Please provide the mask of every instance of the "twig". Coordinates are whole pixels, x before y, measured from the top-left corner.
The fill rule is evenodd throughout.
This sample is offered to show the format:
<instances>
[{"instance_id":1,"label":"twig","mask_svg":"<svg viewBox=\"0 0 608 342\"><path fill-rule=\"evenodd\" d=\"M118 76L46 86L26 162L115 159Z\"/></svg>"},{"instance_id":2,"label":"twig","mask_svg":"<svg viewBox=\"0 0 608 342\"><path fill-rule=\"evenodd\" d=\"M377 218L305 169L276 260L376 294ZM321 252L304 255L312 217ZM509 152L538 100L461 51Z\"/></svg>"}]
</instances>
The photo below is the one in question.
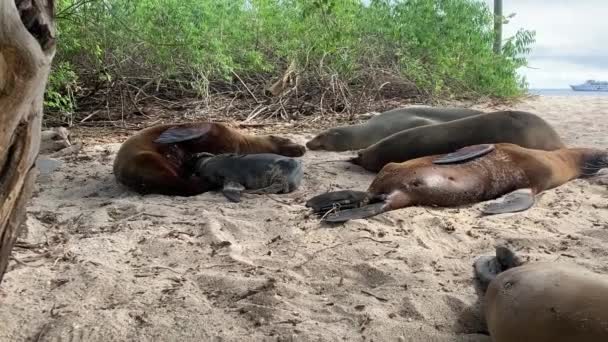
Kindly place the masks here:
<instances>
[{"instance_id":1,"label":"twig","mask_svg":"<svg viewBox=\"0 0 608 342\"><path fill-rule=\"evenodd\" d=\"M273 278L269 278L265 283L253 289L251 289L247 291L243 294L237 297L236 302L237 302L261 292L270 290L274 288L275 286L276 280Z\"/></svg>"},{"instance_id":2,"label":"twig","mask_svg":"<svg viewBox=\"0 0 608 342\"><path fill-rule=\"evenodd\" d=\"M239 76L233 71L231 72L236 76L246 89L256 102L256 103L260 103L256 97L253 93Z\"/></svg>"},{"instance_id":3,"label":"twig","mask_svg":"<svg viewBox=\"0 0 608 342\"><path fill-rule=\"evenodd\" d=\"M94 111L90 114L80 121L80 123L83 123L88 120L94 116L98 113L99 113L100 110L96 110Z\"/></svg>"},{"instance_id":4,"label":"twig","mask_svg":"<svg viewBox=\"0 0 608 342\"><path fill-rule=\"evenodd\" d=\"M362 293L369 296L373 297L382 302L388 302L388 299L378 296L370 292L363 290L361 290L361 294Z\"/></svg>"},{"instance_id":5,"label":"twig","mask_svg":"<svg viewBox=\"0 0 608 342\"><path fill-rule=\"evenodd\" d=\"M266 194L267 197L276 202L286 205L290 205L290 203L279 200L275 198L269 194Z\"/></svg>"},{"instance_id":6,"label":"twig","mask_svg":"<svg viewBox=\"0 0 608 342\"><path fill-rule=\"evenodd\" d=\"M262 112L269 107L261 105L260 105L257 107L256 107L246 119L245 122L248 122L256 117Z\"/></svg>"},{"instance_id":7,"label":"twig","mask_svg":"<svg viewBox=\"0 0 608 342\"><path fill-rule=\"evenodd\" d=\"M366 239L379 243L385 244L395 242L391 240L379 240L369 237L363 236L365 237L360 237L360 239Z\"/></svg>"},{"instance_id":8,"label":"twig","mask_svg":"<svg viewBox=\"0 0 608 342\"><path fill-rule=\"evenodd\" d=\"M21 242L17 241L19 242L15 242L14 247L18 248L27 249L41 249L46 248L45 244L41 243L32 244L32 243Z\"/></svg>"}]
</instances>

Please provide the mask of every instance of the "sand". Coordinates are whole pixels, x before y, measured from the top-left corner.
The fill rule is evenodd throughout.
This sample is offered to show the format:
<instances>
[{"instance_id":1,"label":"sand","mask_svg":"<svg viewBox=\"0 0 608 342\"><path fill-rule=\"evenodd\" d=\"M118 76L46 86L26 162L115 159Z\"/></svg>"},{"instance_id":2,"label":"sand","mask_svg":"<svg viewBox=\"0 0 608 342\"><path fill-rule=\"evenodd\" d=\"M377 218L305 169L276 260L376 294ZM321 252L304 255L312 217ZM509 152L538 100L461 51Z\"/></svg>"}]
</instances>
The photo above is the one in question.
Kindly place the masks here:
<instances>
[{"instance_id":1,"label":"sand","mask_svg":"<svg viewBox=\"0 0 608 342\"><path fill-rule=\"evenodd\" d=\"M366 189L374 175L343 162L322 163L326 160L343 159L351 154L308 151L304 158L306 170L301 188L287 195L245 195L242 204L228 203L219 193L207 193L190 198L139 196L116 184L110 167L122 137L111 143L86 143L78 156L58 158L64 163L39 177L37 188L28 210L27 229L13 253L14 258L0 288L0 341L489 341L479 310L472 275L472 263L478 255L491 254L496 243L506 243L531 260L571 261L599 273L608 273L608 191L602 183L576 180L542 194L533 208L523 213L480 218L480 204L461 208L408 208L337 226L322 225L304 206L306 199L330 189ZM608 147L608 97L540 97L517 104L513 108L533 111L551 122L569 145ZM288 135L304 144L315 132L299 132Z\"/></svg>"}]
</instances>

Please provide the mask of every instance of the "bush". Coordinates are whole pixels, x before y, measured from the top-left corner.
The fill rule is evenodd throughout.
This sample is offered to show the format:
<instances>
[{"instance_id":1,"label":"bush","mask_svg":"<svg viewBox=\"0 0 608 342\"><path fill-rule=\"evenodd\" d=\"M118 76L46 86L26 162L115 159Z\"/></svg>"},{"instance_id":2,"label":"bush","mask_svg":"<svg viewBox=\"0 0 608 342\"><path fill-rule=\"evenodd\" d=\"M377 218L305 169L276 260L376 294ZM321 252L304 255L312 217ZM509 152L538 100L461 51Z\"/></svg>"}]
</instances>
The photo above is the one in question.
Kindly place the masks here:
<instances>
[{"instance_id":1,"label":"bush","mask_svg":"<svg viewBox=\"0 0 608 342\"><path fill-rule=\"evenodd\" d=\"M103 89L107 96L114 96L117 88L129 90L132 102L140 101L145 94L178 98L185 95L207 96L222 91L232 91L242 86L261 97L265 86L282 74L290 63L296 65L299 89L293 107L302 110L302 103L313 104L313 109L353 110L352 101L364 95L377 96L379 87L388 79L398 83L397 96L420 95L434 97L490 97L507 98L521 95L527 84L515 71L526 64L525 56L534 40L533 32L522 30L505 42L501 55L493 54L493 16L484 2L465 0L370 0L367 5L358 0L120 0L59 0L58 5L59 49L47 96L47 104L50 109L75 110L74 98L64 91L73 88L76 80L88 96Z\"/></svg>"}]
</instances>

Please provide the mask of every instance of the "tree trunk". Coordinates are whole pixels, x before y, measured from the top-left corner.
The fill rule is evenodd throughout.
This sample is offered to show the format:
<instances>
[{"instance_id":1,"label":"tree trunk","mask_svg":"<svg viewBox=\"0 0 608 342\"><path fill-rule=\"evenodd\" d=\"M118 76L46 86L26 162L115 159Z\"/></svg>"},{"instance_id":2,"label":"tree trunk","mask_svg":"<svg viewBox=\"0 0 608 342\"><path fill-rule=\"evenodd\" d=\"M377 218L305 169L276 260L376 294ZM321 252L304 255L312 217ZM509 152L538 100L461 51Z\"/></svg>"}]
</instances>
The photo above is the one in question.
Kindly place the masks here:
<instances>
[{"instance_id":1,"label":"tree trunk","mask_svg":"<svg viewBox=\"0 0 608 342\"><path fill-rule=\"evenodd\" d=\"M504 19L503 16L503 7L502 0L494 0L494 42L493 49L496 54L501 54L502 46L501 48L502 42L502 24Z\"/></svg>"},{"instance_id":2,"label":"tree trunk","mask_svg":"<svg viewBox=\"0 0 608 342\"><path fill-rule=\"evenodd\" d=\"M25 218L25 207L29 199L36 175L35 162L39 151L44 93L52 60L55 53L54 26L54 0L0 0L0 283L6 269L11 251Z\"/></svg>"}]
</instances>

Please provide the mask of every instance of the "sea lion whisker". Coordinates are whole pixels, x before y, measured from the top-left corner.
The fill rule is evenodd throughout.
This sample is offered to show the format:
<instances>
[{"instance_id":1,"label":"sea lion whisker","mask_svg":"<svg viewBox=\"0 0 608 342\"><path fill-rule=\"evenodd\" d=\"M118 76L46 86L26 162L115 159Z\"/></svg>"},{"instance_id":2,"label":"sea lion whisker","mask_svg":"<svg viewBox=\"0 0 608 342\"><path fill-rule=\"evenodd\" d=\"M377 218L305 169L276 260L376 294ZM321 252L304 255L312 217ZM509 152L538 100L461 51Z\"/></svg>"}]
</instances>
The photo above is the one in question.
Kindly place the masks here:
<instances>
[{"instance_id":1,"label":"sea lion whisker","mask_svg":"<svg viewBox=\"0 0 608 342\"><path fill-rule=\"evenodd\" d=\"M608 165L608 161L602 160L595 160L591 161L586 161L584 165L598 166L601 165Z\"/></svg>"}]
</instances>

